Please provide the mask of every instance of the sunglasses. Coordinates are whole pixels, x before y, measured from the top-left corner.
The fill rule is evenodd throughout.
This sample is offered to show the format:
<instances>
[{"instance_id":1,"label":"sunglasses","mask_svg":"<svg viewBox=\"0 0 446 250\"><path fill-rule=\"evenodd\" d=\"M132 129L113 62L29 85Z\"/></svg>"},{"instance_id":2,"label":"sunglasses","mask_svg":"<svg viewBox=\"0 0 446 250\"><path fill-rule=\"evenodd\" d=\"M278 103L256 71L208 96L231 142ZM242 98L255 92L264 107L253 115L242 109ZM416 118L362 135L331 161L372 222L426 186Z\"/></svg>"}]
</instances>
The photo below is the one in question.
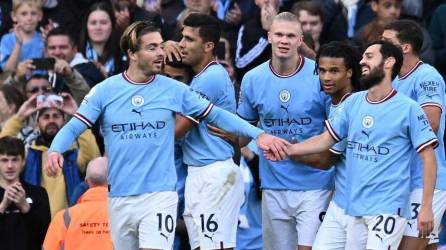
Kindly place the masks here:
<instances>
[{"instance_id":1,"label":"sunglasses","mask_svg":"<svg viewBox=\"0 0 446 250\"><path fill-rule=\"evenodd\" d=\"M51 91L52 90L51 87L45 86L35 86L28 90L29 93L34 94L39 92L40 91L44 93L47 93Z\"/></svg>"}]
</instances>

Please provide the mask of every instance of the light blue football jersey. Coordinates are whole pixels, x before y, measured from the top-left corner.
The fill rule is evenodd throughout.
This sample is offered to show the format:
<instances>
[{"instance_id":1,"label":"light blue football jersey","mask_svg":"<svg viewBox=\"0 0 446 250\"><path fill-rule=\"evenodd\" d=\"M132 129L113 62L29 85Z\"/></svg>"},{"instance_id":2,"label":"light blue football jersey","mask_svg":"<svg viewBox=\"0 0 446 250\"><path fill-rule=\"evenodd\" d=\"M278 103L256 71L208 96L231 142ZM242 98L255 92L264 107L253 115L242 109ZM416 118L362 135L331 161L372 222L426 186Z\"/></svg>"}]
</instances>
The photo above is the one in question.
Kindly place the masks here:
<instances>
[{"instance_id":1,"label":"light blue football jersey","mask_svg":"<svg viewBox=\"0 0 446 250\"><path fill-rule=\"evenodd\" d=\"M339 208L345 209L347 201L346 189L347 177L346 161L346 157L345 152L346 154L347 139L345 138L338 142L329 150L333 153L339 155L339 159L334 165L334 169L335 173L334 177L335 183L335 190L333 200ZM337 105L332 104L330 107L329 118L332 118L336 113L338 109L341 109L344 100L345 100L352 94L348 92L341 100Z\"/></svg>"},{"instance_id":2,"label":"light blue football jersey","mask_svg":"<svg viewBox=\"0 0 446 250\"><path fill-rule=\"evenodd\" d=\"M326 105L328 96L321 89L319 78L315 73L315 62L301 56L299 65L295 72L287 76L282 76L276 73L268 60L245 74L241 86L241 91L238 111L238 115L250 122L260 122L260 127L268 133L291 141L295 138L299 142L324 132L323 123L326 118ZM260 153L260 172L262 183L262 188L277 190L299 190L332 189L334 170L319 170L303 164L294 162L289 159L275 162L266 160Z\"/></svg>"},{"instance_id":3,"label":"light blue football jersey","mask_svg":"<svg viewBox=\"0 0 446 250\"><path fill-rule=\"evenodd\" d=\"M201 120L206 118L219 125L227 131L252 138L257 138L263 131L250 125L236 116L217 107L213 108L213 104L201 97L186 85L172 79L159 75L153 76L148 82L136 84L129 79L125 72L109 78L94 87L85 98L73 119L61 129L54 140L49 151L64 152L80 133L99 119L100 124L104 139L106 153L109 158L108 180L110 187L109 197L135 195L152 192L174 191L177 179L174 161L174 140L175 114L178 112Z\"/></svg>"},{"instance_id":4,"label":"light blue football jersey","mask_svg":"<svg viewBox=\"0 0 446 250\"><path fill-rule=\"evenodd\" d=\"M193 128L186 134L183 147L183 159L185 164L195 166L203 166L208 165L217 161L222 161L232 157L234 153L232 145L221 138L210 134L207 127L208 123L203 121ZM200 94L204 98L210 101L215 105L228 111L234 113L236 112L236 104L234 87L225 68L213 60L198 74L194 77L190 85L192 89Z\"/></svg>"},{"instance_id":5,"label":"light blue football jersey","mask_svg":"<svg viewBox=\"0 0 446 250\"><path fill-rule=\"evenodd\" d=\"M445 81L435 68L428 64L419 61L407 74L394 80L393 85L397 91L406 95L418 103L421 107L432 106L437 106L442 110L437 137L440 138L438 147L435 149L437 164L437 176L436 189L446 190L446 165L446 161L443 137L445 128ZM420 158L416 152L413 152L413 163L411 167L412 188L422 188L423 184L422 179L422 163Z\"/></svg>"},{"instance_id":6,"label":"light blue football jersey","mask_svg":"<svg viewBox=\"0 0 446 250\"><path fill-rule=\"evenodd\" d=\"M328 130L337 142L347 137L346 159L347 167L347 176L352 177L347 179L347 191L348 199L346 209L346 214L353 216L388 214L397 214L409 219L410 213L409 203L410 199L410 162L414 148L418 152L427 146L438 142L422 109L416 102L392 89L387 96L377 103L368 100L366 91L358 92L349 97L326 124Z\"/></svg>"}]
</instances>

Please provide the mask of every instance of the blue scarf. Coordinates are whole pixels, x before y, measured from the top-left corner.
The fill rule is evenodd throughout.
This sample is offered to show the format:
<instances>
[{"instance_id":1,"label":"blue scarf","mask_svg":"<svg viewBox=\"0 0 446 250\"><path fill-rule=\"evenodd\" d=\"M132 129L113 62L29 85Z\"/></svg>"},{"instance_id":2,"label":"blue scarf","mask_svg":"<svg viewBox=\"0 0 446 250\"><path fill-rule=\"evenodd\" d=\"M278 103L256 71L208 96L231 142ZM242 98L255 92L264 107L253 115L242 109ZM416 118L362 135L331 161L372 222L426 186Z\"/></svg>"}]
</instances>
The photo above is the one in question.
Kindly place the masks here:
<instances>
[{"instance_id":1,"label":"blue scarf","mask_svg":"<svg viewBox=\"0 0 446 250\"><path fill-rule=\"evenodd\" d=\"M91 45L90 42L87 42L86 51L85 50L85 55L88 60L96 61L100 61L98 59L98 55L97 53ZM109 76L113 74L114 74L115 68L115 63L113 58L112 57L108 59L107 60L104 66L106 71Z\"/></svg>"}]
</instances>

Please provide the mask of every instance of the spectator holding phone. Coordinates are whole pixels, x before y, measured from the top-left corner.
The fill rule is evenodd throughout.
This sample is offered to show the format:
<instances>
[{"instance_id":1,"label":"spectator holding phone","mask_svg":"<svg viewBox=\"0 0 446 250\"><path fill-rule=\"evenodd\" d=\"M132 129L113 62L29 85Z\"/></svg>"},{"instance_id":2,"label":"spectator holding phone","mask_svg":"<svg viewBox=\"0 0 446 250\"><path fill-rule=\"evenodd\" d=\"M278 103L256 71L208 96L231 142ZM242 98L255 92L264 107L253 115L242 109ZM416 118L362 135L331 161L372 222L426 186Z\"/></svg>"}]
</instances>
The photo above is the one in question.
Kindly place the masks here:
<instances>
[{"instance_id":1,"label":"spectator holding phone","mask_svg":"<svg viewBox=\"0 0 446 250\"><path fill-rule=\"evenodd\" d=\"M42 17L41 1L37 0L13 0L13 9L11 13L11 17L15 24L13 31L3 36L0 43L0 66L3 71L14 71L16 68L18 63L27 59L42 57L44 52L44 42L40 33L35 30Z\"/></svg>"},{"instance_id":2,"label":"spectator holding phone","mask_svg":"<svg viewBox=\"0 0 446 250\"><path fill-rule=\"evenodd\" d=\"M46 155L49 147L55 136L66 122L66 116L74 114L78 107L73 98L67 93L62 93L59 97L52 95L40 95L37 93L31 96L19 109L17 113L6 122L4 128L0 134L0 137L9 136L16 136L25 124L23 123L32 115L37 113L36 126L39 132L37 137L32 140L27 142L27 151L26 164L23 173L24 180L30 184L42 186L47 190L50 203L51 214L53 215L58 211L66 207L69 200L74 189L82 180L81 176L85 173L85 169L89 161L99 156L99 150L95 139L91 131L87 130L81 135L68 152L64 155L65 163L60 175L55 178L49 178L42 170L42 159L46 159ZM59 101L61 97L64 101Z\"/></svg>"},{"instance_id":3,"label":"spectator holding phone","mask_svg":"<svg viewBox=\"0 0 446 250\"><path fill-rule=\"evenodd\" d=\"M16 72L6 79L4 83L16 86L20 89L23 89L29 79L37 72L48 71L52 81L50 85L54 92L58 93L63 91L71 93L78 105L91 87L105 78L95 64L84 58L82 54L77 52L77 48L74 41L69 33L60 27L51 30L48 34L45 46L45 53L48 58L36 58L24 61L18 64Z\"/></svg>"},{"instance_id":4,"label":"spectator holding phone","mask_svg":"<svg viewBox=\"0 0 446 250\"><path fill-rule=\"evenodd\" d=\"M92 87L105 79L101 72L96 66L93 62L89 61L84 57L82 53L79 53L76 44L75 40L72 36L67 30L62 27L58 27L53 29L48 33L46 41L46 47L45 47L47 56L54 58L57 60L63 60L69 63L70 67L72 67L74 72L78 71L90 87Z\"/></svg>"},{"instance_id":5,"label":"spectator holding phone","mask_svg":"<svg viewBox=\"0 0 446 250\"><path fill-rule=\"evenodd\" d=\"M83 98L88 92L90 88L86 81L78 71L71 67L69 63L63 59L43 58L38 58L31 60L26 60L18 64L16 72L4 80L4 84L7 84L15 86L20 89L26 88L27 82L35 75L45 75L49 83L49 87L53 92L59 93L63 91L70 92L77 103L80 104Z\"/></svg>"}]
</instances>

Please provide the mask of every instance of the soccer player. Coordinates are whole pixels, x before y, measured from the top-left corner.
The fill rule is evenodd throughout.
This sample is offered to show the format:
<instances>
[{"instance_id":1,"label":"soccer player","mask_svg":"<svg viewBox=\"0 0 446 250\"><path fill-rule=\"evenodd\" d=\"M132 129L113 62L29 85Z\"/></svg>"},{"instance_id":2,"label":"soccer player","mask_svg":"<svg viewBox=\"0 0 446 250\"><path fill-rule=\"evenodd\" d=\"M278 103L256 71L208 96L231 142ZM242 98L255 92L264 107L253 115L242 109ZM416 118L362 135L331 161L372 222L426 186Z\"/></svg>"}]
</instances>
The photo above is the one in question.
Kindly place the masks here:
<instances>
[{"instance_id":1,"label":"soccer player","mask_svg":"<svg viewBox=\"0 0 446 250\"><path fill-rule=\"evenodd\" d=\"M444 134L445 124L445 83L442 77L436 69L430 65L422 62L419 55L423 41L423 37L422 30L416 22L405 20L398 20L386 26L382 36L384 40L389 41L402 48L403 54L403 64L399 74L398 78L393 81L394 88L417 102L423 109L431 126L438 138L443 138ZM424 249L428 243L428 239L419 238L419 232L417 228L417 217L420 211L422 200L422 166L421 161L414 150L411 168L411 217L401 245L402 249ZM446 163L444 147L444 141L439 139L439 145L435 151L438 168L437 169L437 181L435 189L432 207L433 207L435 225L432 234L433 243L438 243L438 232L441 219L446 209L446 183L443 181L446 177ZM430 249L436 249L436 245L432 245Z\"/></svg>"},{"instance_id":2,"label":"soccer player","mask_svg":"<svg viewBox=\"0 0 446 250\"><path fill-rule=\"evenodd\" d=\"M301 141L323 132L323 123L326 118L326 108L327 96L322 92L318 77L315 73L315 62L298 54L298 49L302 42L302 30L296 16L288 12L283 12L276 16L273 21L267 37L272 46L272 59L260 65L247 73L243 78L238 112L239 116L253 123L259 122L261 127L268 133L278 136L289 141L296 139ZM333 171L322 171L309 166L288 160L277 162L268 161L260 155L260 168L262 188L262 203L263 243L265 249L296 250L311 249L316 234L331 197L333 182ZM242 141L241 147L247 142Z\"/></svg>"},{"instance_id":3,"label":"soccer player","mask_svg":"<svg viewBox=\"0 0 446 250\"><path fill-rule=\"evenodd\" d=\"M262 130L250 125L232 114L217 107L202 98L184 84L158 74L161 70L164 54L160 32L149 22L136 22L127 28L121 39L121 49L126 52L129 59L129 67L124 73L110 77L94 87L86 97L74 117L58 134L52 143L44 171L53 176L58 174L63 163L62 154L79 134L98 119L104 136L106 153L109 158L109 170L108 174L109 194L110 227L114 248L118 250L149 249L172 249L178 198L175 191L176 177L173 154L175 117L176 111L191 116L198 120L207 119L228 132L255 138L259 147L268 150L275 150L278 158L284 157L283 152L279 152L289 143L266 134Z\"/></svg>"},{"instance_id":4,"label":"soccer player","mask_svg":"<svg viewBox=\"0 0 446 250\"><path fill-rule=\"evenodd\" d=\"M333 147L326 151L321 153L302 156L293 156L293 160L321 169L328 169L333 166L335 167L335 192L326 214L316 236L314 244L312 249L330 250L337 249L357 249L357 238L348 229L353 220L352 217L345 214L346 200L346 178L345 151L348 141L344 139ZM360 90L359 78L361 73L359 63L361 59L360 53L354 48L342 42L331 42L322 46L318 52L316 58L316 65L323 90L331 97L330 116L334 113L341 107L341 103L347 99L354 92Z\"/></svg>"},{"instance_id":5,"label":"soccer player","mask_svg":"<svg viewBox=\"0 0 446 250\"><path fill-rule=\"evenodd\" d=\"M433 147L438 142L421 107L411 99L392 88L391 81L398 73L402 64L402 52L397 46L385 41L378 41L370 44L364 53L361 62L362 74L361 83L369 90L356 93L349 97L336 112L332 118L326 121L327 131L302 143L292 145L287 152L291 155L297 155L323 152L342 139L347 138L346 160L347 166L347 185L347 201L345 211L346 215L355 216L351 231L359 239L366 237L366 245L355 249L397 249L403 236L410 213L410 163L412 159L412 150L416 149L422 161L423 167L423 195L418 220L418 228L422 237L430 234L433 228L432 199L436 173L436 163Z\"/></svg>"},{"instance_id":6,"label":"soccer player","mask_svg":"<svg viewBox=\"0 0 446 250\"><path fill-rule=\"evenodd\" d=\"M244 196L244 186L243 179L240 169L232 160L234 153L232 145L223 139L209 133L206 121L193 126L185 137L183 147L183 161L188 167L188 175L186 179L185 196L185 210L183 215L187 228L191 249L230 249L236 247L236 235L239 212ZM236 113L236 104L234 87L226 69L217 62L215 56L220 37L220 26L218 20L208 15L196 13L192 13L184 20L182 33L183 37L179 44L183 63L190 66L195 74L191 82L190 87L215 105L232 113ZM178 119L176 126L187 128L194 123L183 117Z\"/></svg>"}]
</instances>

